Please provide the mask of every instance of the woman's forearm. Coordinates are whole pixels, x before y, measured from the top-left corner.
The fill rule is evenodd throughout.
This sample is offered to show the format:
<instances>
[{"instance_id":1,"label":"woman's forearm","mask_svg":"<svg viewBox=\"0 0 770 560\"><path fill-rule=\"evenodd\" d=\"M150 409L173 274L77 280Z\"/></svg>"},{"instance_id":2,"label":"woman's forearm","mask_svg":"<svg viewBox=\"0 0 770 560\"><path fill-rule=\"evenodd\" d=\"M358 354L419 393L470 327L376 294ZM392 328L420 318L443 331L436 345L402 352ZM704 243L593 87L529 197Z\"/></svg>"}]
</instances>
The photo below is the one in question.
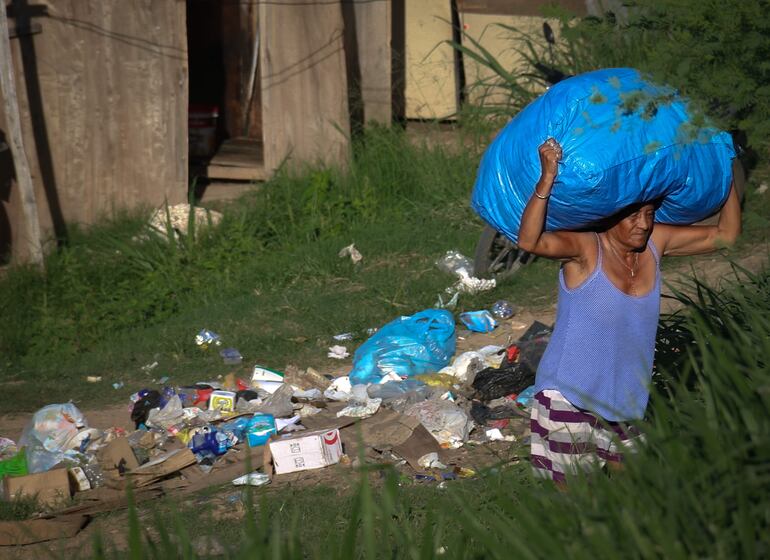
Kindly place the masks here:
<instances>
[{"instance_id":1,"label":"woman's forearm","mask_svg":"<svg viewBox=\"0 0 770 560\"><path fill-rule=\"evenodd\" d=\"M543 175L535 186L535 190L523 212L519 232L518 245L522 250L530 252L534 251L544 230L545 220L548 202L555 178L549 175Z\"/></svg>"},{"instance_id":2,"label":"woman's forearm","mask_svg":"<svg viewBox=\"0 0 770 560\"><path fill-rule=\"evenodd\" d=\"M734 244L741 232L741 211L740 204L734 183L733 183L726 202L721 211L717 225L716 246L730 246Z\"/></svg>"}]
</instances>

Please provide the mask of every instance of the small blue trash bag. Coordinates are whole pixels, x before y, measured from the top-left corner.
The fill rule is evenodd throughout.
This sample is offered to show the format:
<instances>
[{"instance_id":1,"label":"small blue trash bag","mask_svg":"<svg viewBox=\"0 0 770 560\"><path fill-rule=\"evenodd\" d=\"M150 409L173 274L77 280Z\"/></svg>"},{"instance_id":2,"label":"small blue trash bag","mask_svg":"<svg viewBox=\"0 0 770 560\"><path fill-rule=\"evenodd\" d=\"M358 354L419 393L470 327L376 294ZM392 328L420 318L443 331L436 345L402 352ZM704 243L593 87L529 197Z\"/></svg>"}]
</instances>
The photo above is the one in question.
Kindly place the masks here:
<instances>
[{"instance_id":1,"label":"small blue trash bag","mask_svg":"<svg viewBox=\"0 0 770 560\"><path fill-rule=\"evenodd\" d=\"M537 147L551 136L562 145L563 155L548 206L545 230L569 230L586 228L634 203L663 200L656 214L656 222L688 225L717 212L726 199L732 177L732 163L735 153L731 136L714 128L696 126L685 102L673 89L651 83L633 69L615 67L582 74L558 83L527 106L503 128L485 152L480 165L472 196L472 207L486 221L513 241L517 241L522 213L542 172Z\"/></svg>"},{"instance_id":2,"label":"small blue trash bag","mask_svg":"<svg viewBox=\"0 0 770 560\"><path fill-rule=\"evenodd\" d=\"M499 325L490 312L486 310L479 311L465 312L460 315L460 320L470 331L484 333L491 332Z\"/></svg>"},{"instance_id":3,"label":"small blue trash bag","mask_svg":"<svg viewBox=\"0 0 770 560\"><path fill-rule=\"evenodd\" d=\"M350 374L350 380L353 385L379 382L383 376L392 373L405 377L437 371L448 365L455 352L455 324L453 315L445 310L428 309L409 316L402 316L385 325L358 348L354 355L353 368Z\"/></svg>"}]
</instances>

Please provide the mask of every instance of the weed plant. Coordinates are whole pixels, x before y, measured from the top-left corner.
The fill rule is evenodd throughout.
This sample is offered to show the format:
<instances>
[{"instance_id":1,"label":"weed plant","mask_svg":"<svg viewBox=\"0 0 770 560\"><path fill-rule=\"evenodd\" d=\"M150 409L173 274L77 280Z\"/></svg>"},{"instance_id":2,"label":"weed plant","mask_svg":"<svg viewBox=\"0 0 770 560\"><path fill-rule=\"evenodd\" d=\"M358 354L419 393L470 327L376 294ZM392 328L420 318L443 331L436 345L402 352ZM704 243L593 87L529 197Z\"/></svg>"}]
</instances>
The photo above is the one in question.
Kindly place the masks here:
<instances>
[{"instance_id":1,"label":"weed plant","mask_svg":"<svg viewBox=\"0 0 770 560\"><path fill-rule=\"evenodd\" d=\"M528 469L525 463L485 469L477 479L447 483L445 487L409 485L393 471L373 464L360 469L358 489L351 495L336 494L326 489L259 488L245 498L247 512L241 525L182 509L153 516L151 532L143 531L135 507L130 512L129 556L139 558L206 557L205 539L217 541L228 557L239 558L636 558L760 558L770 553L770 334L769 271L755 275L736 269L736 281L720 292L701 284L693 287L694 296L677 295L686 309L661 320L661 346L670 345L665 333L673 329L679 332L677 369L660 369L661 389L653 392L647 420L641 426L647 440L638 454L630 456L623 470L614 474L594 473L570 478L566 492L523 475ZM96 557L109 557L109 546L97 538Z\"/></svg>"}]
</instances>

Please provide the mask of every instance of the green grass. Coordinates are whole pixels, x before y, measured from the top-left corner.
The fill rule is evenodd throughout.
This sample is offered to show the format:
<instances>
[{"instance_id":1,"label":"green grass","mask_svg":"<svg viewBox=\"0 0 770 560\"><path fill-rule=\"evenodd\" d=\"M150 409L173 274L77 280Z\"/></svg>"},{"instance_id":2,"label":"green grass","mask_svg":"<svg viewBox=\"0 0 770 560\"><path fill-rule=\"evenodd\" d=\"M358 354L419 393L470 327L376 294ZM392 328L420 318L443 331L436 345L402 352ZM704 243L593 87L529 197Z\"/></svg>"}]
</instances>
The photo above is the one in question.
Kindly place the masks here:
<instances>
[{"instance_id":1,"label":"green grass","mask_svg":"<svg viewBox=\"0 0 770 560\"><path fill-rule=\"evenodd\" d=\"M467 205L478 161L477 150L434 147L412 143L399 130L371 129L355 147L355 158L347 171L312 166L295 174L281 173L256 193L221 208L225 217L217 229L200 231L176 245L157 239L137 241L148 212L124 216L75 233L67 246L47 258L45 276L26 268L13 269L0 282L0 315L11 328L0 331L0 379L4 385L0 402L3 412L31 410L57 399L72 398L82 407L124 399L129 393L164 376L172 376L171 384L199 380L229 372L215 352L200 352L192 339L204 327L221 334L225 345L238 348L245 357L242 373L255 363L281 368L288 364L326 368L340 365L325 357L334 334L377 327L399 315L434 306L439 294L455 280L437 269L434 261L450 248L472 256L482 224ZM462 297L459 311L487 305L501 297L529 302L552 292L552 284L543 279L555 269L551 263L540 262L493 293ZM359 266L337 256L339 249L354 242L365 258ZM147 375L140 367L158 361L159 366ZM102 383L86 383L86 376L102 376ZM112 390L111 383L125 383L122 389Z\"/></svg>"}]
</instances>

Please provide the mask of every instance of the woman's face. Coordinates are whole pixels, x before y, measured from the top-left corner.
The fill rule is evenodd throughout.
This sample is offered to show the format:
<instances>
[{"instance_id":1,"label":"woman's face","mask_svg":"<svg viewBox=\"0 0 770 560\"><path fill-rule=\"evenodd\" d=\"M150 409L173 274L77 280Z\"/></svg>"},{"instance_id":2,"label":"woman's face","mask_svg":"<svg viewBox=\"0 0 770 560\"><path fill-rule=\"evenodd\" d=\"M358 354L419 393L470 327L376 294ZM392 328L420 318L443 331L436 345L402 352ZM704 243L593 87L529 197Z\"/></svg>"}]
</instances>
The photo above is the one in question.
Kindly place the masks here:
<instances>
[{"instance_id":1,"label":"woman's face","mask_svg":"<svg viewBox=\"0 0 770 560\"><path fill-rule=\"evenodd\" d=\"M653 228L655 211L654 205L650 203L641 206L634 210L611 228L615 237L627 246L639 249L646 247L648 240Z\"/></svg>"}]
</instances>

